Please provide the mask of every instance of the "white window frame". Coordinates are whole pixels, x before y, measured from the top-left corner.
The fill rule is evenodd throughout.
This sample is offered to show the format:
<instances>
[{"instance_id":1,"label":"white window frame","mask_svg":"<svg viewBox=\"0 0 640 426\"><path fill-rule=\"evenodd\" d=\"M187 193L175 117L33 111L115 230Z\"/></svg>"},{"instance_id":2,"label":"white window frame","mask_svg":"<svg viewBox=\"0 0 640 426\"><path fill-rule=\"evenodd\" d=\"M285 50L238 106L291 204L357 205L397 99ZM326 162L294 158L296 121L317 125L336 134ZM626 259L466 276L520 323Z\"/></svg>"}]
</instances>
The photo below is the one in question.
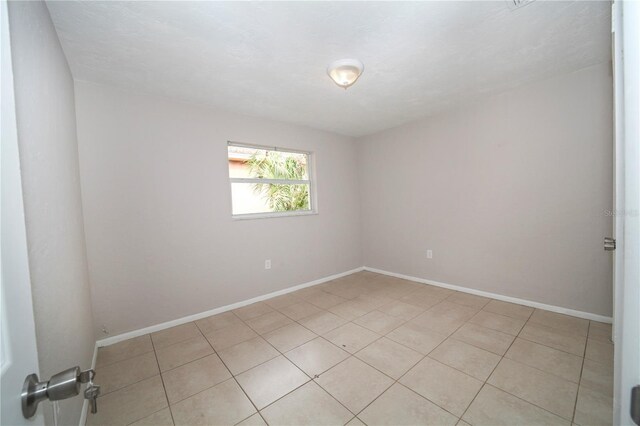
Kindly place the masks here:
<instances>
[{"instance_id":1,"label":"white window frame","mask_svg":"<svg viewBox=\"0 0 640 426\"><path fill-rule=\"evenodd\" d=\"M255 149L281 152L303 154L307 156L307 170L308 180L302 180L263 179L259 178L233 178L229 175L229 184L231 207L232 219L239 220L269 218L296 216L317 215L317 198L315 189L314 158L313 152L288 148L244 143L232 141L227 141L227 165L228 163L228 147L232 146ZM254 183L277 184L302 184L309 185L309 210L255 213L233 214L233 194L232 183ZM229 174L228 167L226 172Z\"/></svg>"}]
</instances>

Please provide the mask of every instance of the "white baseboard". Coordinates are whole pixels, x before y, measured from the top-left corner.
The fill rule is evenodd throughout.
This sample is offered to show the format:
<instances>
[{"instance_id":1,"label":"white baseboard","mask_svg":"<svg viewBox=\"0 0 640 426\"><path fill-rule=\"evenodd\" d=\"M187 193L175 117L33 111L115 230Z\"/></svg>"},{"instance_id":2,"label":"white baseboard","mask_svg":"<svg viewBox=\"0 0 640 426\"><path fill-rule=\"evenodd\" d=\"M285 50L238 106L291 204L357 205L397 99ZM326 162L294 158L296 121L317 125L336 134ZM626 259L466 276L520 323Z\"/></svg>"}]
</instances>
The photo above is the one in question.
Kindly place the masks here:
<instances>
[{"instance_id":1,"label":"white baseboard","mask_svg":"<svg viewBox=\"0 0 640 426\"><path fill-rule=\"evenodd\" d=\"M254 303L266 300L302 289L329 281L364 270L364 266L329 276L274 292L232 304L177 319L159 324L128 332L96 341L96 347L108 346L128 339L159 331L176 326L242 307Z\"/></svg>"},{"instance_id":2,"label":"white baseboard","mask_svg":"<svg viewBox=\"0 0 640 426\"><path fill-rule=\"evenodd\" d=\"M88 412L88 401L89 400L85 399L84 400L82 408L81 415L79 422L79 426L85 426L87 418ZM94 350L93 354L90 368L95 370L96 363L98 350L98 343L96 342L94 346Z\"/></svg>"},{"instance_id":3,"label":"white baseboard","mask_svg":"<svg viewBox=\"0 0 640 426\"><path fill-rule=\"evenodd\" d=\"M364 266L363 270L426 284L458 291L475 295L487 297L494 299L523 305L590 320L606 323L612 323L612 318L600 315L571 309L517 298L455 285L440 282L406 275Z\"/></svg>"},{"instance_id":4,"label":"white baseboard","mask_svg":"<svg viewBox=\"0 0 640 426\"><path fill-rule=\"evenodd\" d=\"M272 298L329 281L364 270L408 280L490 298L546 310L586 319L607 323L611 323L613 318L605 316L537 302L469 288L411 276L364 266L329 276L243 301L162 323L99 340L97 340L92 367L94 369L98 347L108 346L121 341L155 332L235 309L254 303ZM82 420L86 419L87 400L85 401Z\"/></svg>"}]
</instances>

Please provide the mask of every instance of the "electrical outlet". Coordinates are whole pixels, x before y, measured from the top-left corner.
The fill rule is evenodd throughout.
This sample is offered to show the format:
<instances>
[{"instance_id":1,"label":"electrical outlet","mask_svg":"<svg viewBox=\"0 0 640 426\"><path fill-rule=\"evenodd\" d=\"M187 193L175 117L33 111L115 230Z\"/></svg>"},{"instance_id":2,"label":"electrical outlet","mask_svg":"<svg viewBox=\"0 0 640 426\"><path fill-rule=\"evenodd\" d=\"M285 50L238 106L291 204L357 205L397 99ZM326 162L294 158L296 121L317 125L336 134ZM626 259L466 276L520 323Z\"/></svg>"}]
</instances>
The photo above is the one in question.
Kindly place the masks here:
<instances>
[{"instance_id":1,"label":"electrical outlet","mask_svg":"<svg viewBox=\"0 0 640 426\"><path fill-rule=\"evenodd\" d=\"M427 250L427 257L428 259L432 259L433 257L433 251L431 250Z\"/></svg>"},{"instance_id":2,"label":"electrical outlet","mask_svg":"<svg viewBox=\"0 0 640 426\"><path fill-rule=\"evenodd\" d=\"M267 260L265 260L265 266L264 266L266 270L272 269L271 268L271 260L269 259Z\"/></svg>"}]
</instances>

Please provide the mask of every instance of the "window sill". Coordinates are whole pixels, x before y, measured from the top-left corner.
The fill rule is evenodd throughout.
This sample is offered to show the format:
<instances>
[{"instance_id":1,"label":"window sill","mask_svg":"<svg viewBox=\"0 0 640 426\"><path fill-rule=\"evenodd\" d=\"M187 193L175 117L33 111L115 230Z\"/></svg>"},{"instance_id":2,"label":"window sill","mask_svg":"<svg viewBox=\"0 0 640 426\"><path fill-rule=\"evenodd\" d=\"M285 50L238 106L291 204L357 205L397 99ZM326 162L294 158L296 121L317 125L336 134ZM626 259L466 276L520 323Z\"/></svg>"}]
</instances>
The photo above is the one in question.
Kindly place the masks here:
<instances>
[{"instance_id":1,"label":"window sill","mask_svg":"<svg viewBox=\"0 0 640 426\"><path fill-rule=\"evenodd\" d=\"M310 211L286 212L254 213L256 214L244 214L232 215L232 220L248 220L255 219L278 218L287 217L306 216L317 215L318 211Z\"/></svg>"}]
</instances>

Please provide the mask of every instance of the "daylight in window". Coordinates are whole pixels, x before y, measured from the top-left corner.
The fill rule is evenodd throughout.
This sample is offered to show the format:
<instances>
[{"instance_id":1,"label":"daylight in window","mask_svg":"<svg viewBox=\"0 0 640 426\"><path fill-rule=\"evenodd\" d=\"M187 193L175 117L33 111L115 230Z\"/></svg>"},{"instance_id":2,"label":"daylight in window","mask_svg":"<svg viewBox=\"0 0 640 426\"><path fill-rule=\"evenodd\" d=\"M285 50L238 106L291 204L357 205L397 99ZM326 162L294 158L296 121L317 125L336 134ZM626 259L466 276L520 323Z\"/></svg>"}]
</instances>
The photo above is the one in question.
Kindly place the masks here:
<instances>
[{"instance_id":1,"label":"daylight in window","mask_svg":"<svg viewBox=\"0 0 640 426\"><path fill-rule=\"evenodd\" d=\"M312 211L310 169L310 153L270 147L253 146L228 142L228 160L232 199L233 216L249 216L298 214Z\"/></svg>"}]
</instances>

